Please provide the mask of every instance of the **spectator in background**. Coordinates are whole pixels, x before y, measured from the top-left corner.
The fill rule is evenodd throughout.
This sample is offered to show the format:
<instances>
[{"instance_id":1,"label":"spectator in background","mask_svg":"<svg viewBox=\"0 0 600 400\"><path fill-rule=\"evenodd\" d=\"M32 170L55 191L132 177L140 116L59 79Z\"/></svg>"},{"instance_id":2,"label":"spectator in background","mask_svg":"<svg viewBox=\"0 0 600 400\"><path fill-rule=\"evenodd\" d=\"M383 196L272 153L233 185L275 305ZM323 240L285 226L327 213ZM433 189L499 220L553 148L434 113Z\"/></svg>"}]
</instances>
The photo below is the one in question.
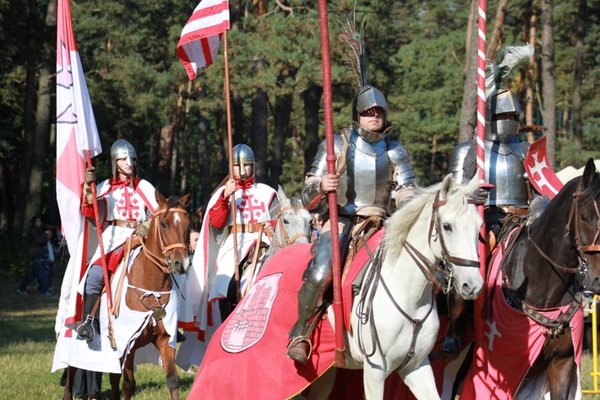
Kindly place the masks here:
<instances>
[{"instance_id":1,"label":"spectator in background","mask_svg":"<svg viewBox=\"0 0 600 400\"><path fill-rule=\"evenodd\" d=\"M17 289L17 292L22 295L28 295L27 288L35 278L38 283L38 292L42 295L49 296L51 293L49 285L51 264L53 264L54 258L53 252L49 252L52 246L49 244L52 237L52 231L46 228L43 219L39 214L32 218L30 228L28 234L28 240L29 246L28 251L31 259L31 263L27 273L23 280Z\"/></svg>"}]
</instances>

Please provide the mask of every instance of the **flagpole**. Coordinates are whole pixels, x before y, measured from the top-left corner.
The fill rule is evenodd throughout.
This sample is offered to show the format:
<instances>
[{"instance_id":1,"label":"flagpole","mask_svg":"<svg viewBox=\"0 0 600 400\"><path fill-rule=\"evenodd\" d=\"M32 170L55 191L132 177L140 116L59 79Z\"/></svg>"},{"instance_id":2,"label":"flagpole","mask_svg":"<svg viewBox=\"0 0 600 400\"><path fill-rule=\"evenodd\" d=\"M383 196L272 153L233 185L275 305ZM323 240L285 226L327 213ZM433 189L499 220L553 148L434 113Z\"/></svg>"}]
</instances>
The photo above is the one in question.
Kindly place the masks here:
<instances>
[{"instance_id":1,"label":"flagpole","mask_svg":"<svg viewBox=\"0 0 600 400\"><path fill-rule=\"evenodd\" d=\"M100 258L102 265L105 291L107 296L108 320L108 336L111 347L115 352L117 349L116 341L113 334L112 318L113 306L110 285L110 281L108 275L108 266L106 262L105 251L102 238L103 231L99 213L99 209L97 200L96 183L91 181L90 185L93 201L92 200L96 228L98 239L98 245L100 252ZM86 155L86 160L88 168L93 166L90 150L86 149L85 151Z\"/></svg>"},{"instance_id":2,"label":"flagpole","mask_svg":"<svg viewBox=\"0 0 600 400\"><path fill-rule=\"evenodd\" d=\"M332 241L333 307L335 323L335 361L337 367L345 367L342 310L341 283L341 261L338 226L337 203L337 195L334 191L327 194L329 213L330 229ZM335 165L336 158L334 149L332 104L331 73L329 35L327 9L327 0L319 0L318 4L321 40L321 44L323 79L324 113L325 123L325 134L327 154L327 170L329 174L336 174Z\"/></svg>"},{"instance_id":3,"label":"flagpole","mask_svg":"<svg viewBox=\"0 0 600 400\"><path fill-rule=\"evenodd\" d=\"M233 166L233 138L232 133L231 110L230 88L229 79L228 50L227 30L223 31L224 55L224 67L225 81L224 85L226 104L227 135L228 139L228 147L229 173L230 179L234 179ZM235 196L235 189L231 197L232 234L233 236L234 260L234 277L236 293L236 300L239 301L241 297L240 288L240 282L238 253L237 232L237 214Z\"/></svg>"},{"instance_id":4,"label":"flagpole","mask_svg":"<svg viewBox=\"0 0 600 400\"><path fill-rule=\"evenodd\" d=\"M486 99L485 95L486 49L486 14L487 4L486 0L479 0L478 5L478 48L477 71L477 158L480 186L486 186L485 177L485 152L484 148L485 128ZM479 246L480 271L484 280L484 284L478 297L475 301L475 316L476 338L480 347L483 346L484 332L483 308L486 297L487 251L486 243L480 241ZM481 228L481 235L487 243L487 230L485 221ZM484 205L478 205L479 214L484 218ZM476 358L475 362L483 364L485 360ZM483 357L484 352L477 352Z\"/></svg>"}]
</instances>

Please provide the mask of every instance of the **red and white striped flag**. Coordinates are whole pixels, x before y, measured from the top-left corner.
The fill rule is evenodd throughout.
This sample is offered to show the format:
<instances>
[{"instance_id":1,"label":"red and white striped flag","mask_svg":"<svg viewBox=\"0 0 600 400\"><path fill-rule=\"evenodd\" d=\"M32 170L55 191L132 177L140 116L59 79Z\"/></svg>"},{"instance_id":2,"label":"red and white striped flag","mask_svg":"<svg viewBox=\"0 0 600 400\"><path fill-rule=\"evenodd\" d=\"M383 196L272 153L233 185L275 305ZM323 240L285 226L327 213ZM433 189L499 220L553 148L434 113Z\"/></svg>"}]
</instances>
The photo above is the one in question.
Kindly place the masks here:
<instances>
[{"instance_id":1,"label":"red and white striped flag","mask_svg":"<svg viewBox=\"0 0 600 400\"><path fill-rule=\"evenodd\" d=\"M221 37L224 32L229 29L230 25L229 9L227 0L202 0L195 9L192 15L183 28L177 47L177 54L187 73L190 80L194 80L198 68L212 64L217 55Z\"/></svg>"}]
</instances>

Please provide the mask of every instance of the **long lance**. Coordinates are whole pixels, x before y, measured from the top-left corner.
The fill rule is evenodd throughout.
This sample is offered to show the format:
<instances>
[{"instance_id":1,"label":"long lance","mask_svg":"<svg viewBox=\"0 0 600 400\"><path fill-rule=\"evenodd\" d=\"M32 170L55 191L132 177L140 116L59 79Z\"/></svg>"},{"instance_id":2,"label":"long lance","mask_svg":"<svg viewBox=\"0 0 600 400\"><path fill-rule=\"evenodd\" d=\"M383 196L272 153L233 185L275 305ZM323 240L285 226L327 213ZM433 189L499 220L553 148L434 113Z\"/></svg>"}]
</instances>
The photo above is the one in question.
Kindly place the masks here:
<instances>
[{"instance_id":1,"label":"long lance","mask_svg":"<svg viewBox=\"0 0 600 400\"><path fill-rule=\"evenodd\" d=\"M485 185L485 152L484 148L485 128L485 104L486 100L485 95L486 48L486 11L487 7L486 0L479 0L478 5L478 47L477 70L477 159L477 163L479 174L480 185ZM483 346L484 333L483 308L486 297L485 280L487 273L487 249L486 245L487 237L487 230L484 222L481 229L481 237L484 238L484 242L479 242L480 271L484 280L484 284L480 293L475 302L475 316L476 338L480 346ZM478 210L482 218L484 218L484 205L479 205ZM478 359L474 362L483 364L486 360Z\"/></svg>"},{"instance_id":2,"label":"long lance","mask_svg":"<svg viewBox=\"0 0 600 400\"><path fill-rule=\"evenodd\" d=\"M342 309L341 284L340 249L338 229L337 200L335 191L328 194L328 204L331 236L332 240L332 258L333 290L333 307L335 323L335 356L336 366L341 367L345 366ZM335 164L336 158L334 148L331 79L331 71L329 37L327 9L327 0L319 0L318 5L320 27L322 62L325 129L327 170L329 174L335 174Z\"/></svg>"},{"instance_id":3,"label":"long lance","mask_svg":"<svg viewBox=\"0 0 600 400\"><path fill-rule=\"evenodd\" d=\"M227 131L228 143L229 173L230 180L234 178L233 169L233 141L231 115L230 87L229 80L228 53L227 30L223 31L224 45L224 69L225 79L224 86L226 106ZM240 278L238 266L238 254L237 231L237 214L235 196L235 189L231 197L231 208L232 228L234 257L234 278L236 293L236 300L239 301L241 297L240 288Z\"/></svg>"},{"instance_id":4,"label":"long lance","mask_svg":"<svg viewBox=\"0 0 600 400\"><path fill-rule=\"evenodd\" d=\"M98 239L98 245L100 252L100 259L102 264L104 284L107 297L108 319L108 336L111 347L115 352L117 349L116 341L113 332L112 318L113 306L110 285L110 281L108 275L108 266L106 260L102 236L103 235L103 231L100 218L97 198L96 183L91 181L90 185L93 201L92 200L96 228ZM86 149L86 159L88 168L93 166L90 149Z\"/></svg>"}]
</instances>

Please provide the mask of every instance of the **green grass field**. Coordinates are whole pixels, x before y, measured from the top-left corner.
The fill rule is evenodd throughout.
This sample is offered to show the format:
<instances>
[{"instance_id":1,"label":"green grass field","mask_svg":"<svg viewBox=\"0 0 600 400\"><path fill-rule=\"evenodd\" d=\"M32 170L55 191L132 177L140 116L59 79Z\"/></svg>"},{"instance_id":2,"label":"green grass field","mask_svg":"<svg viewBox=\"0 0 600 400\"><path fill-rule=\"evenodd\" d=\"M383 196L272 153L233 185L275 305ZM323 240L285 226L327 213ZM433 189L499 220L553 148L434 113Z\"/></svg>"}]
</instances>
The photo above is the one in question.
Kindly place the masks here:
<instances>
[{"instance_id":1,"label":"green grass field","mask_svg":"<svg viewBox=\"0 0 600 400\"><path fill-rule=\"evenodd\" d=\"M15 292L19 281L9 279L0 280L0 285L3 295L0 301L0 399L30 399L61 399L63 390L60 384L61 372L50 373L55 343L54 322L58 300L58 294L48 297L40 296L34 292L35 283L30 286L30 296L22 296ZM136 373L137 388L136 399L145 400L163 400L169 397L161 367L153 365L144 365L139 367ZM180 394L182 399L185 399L192 385L195 375L179 369L179 374L182 386ZM104 374L102 385L102 398L108 398L109 392L108 375ZM54 284L56 292L59 288L60 281L57 275Z\"/></svg>"},{"instance_id":2,"label":"green grass field","mask_svg":"<svg viewBox=\"0 0 600 400\"><path fill-rule=\"evenodd\" d=\"M4 294L0 300L0 399L61 399L63 388L59 385L61 373L50 373L55 341L54 336L54 320L58 298L57 294L47 298L33 293L33 285L29 289L32 295L25 297L16 293L17 281L3 278L0 282L0 289ZM169 398L162 369L154 365L144 365L139 367L136 374L137 388L136 399L145 400L165 399ZM585 355L582 375L583 389L593 389L593 384L591 376L592 366L592 357ZM191 388L195 375L179 369L179 374L182 386L180 394L182 399L186 398ZM108 376L104 374L102 395L108 399L109 389ZM584 400L600 400L600 394L584 394ZM55 281L55 291L60 283L58 276Z\"/></svg>"}]
</instances>

